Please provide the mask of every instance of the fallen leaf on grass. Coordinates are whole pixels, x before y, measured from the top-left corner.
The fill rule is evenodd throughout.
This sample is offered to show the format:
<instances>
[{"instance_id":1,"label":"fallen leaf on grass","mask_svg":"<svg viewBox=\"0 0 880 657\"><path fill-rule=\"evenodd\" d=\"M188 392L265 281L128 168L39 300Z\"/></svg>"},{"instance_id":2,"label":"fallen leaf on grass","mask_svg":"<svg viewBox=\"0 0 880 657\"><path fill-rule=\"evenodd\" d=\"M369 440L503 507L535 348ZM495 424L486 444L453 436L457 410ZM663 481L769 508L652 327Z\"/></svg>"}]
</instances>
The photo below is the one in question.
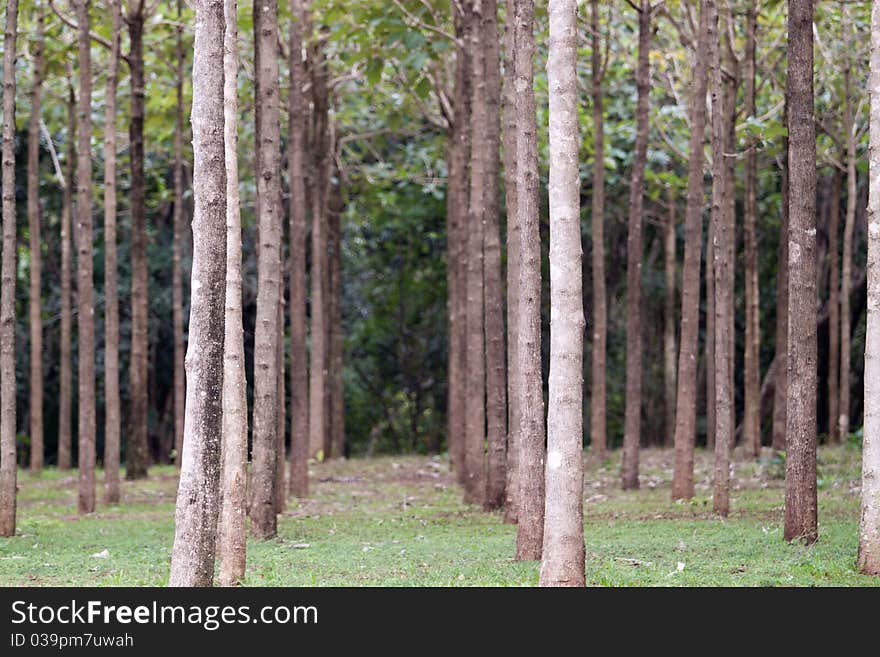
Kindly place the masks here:
<instances>
[{"instance_id":1,"label":"fallen leaf on grass","mask_svg":"<svg viewBox=\"0 0 880 657\"><path fill-rule=\"evenodd\" d=\"M92 554L91 557L94 558L109 558L110 556L109 550L105 549L100 552Z\"/></svg>"}]
</instances>

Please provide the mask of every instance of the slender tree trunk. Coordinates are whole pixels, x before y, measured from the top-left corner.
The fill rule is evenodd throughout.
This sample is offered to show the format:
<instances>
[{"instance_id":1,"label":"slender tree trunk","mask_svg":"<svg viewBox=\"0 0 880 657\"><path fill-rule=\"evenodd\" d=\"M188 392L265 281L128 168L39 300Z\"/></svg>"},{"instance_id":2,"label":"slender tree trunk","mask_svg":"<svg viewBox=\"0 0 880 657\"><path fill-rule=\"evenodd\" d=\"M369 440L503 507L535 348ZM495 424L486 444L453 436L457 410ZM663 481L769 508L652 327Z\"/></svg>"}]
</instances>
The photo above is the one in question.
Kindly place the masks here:
<instances>
[{"instance_id":1,"label":"slender tree trunk","mask_svg":"<svg viewBox=\"0 0 880 657\"><path fill-rule=\"evenodd\" d=\"M224 0L225 29L224 42L224 116L226 191L226 271L222 405L221 488L222 492L218 522L219 585L230 586L243 580L246 566L246 515L248 442L247 429L247 398L242 317L242 239L237 152L238 138L238 118L237 85L238 65L237 0Z\"/></svg>"},{"instance_id":2,"label":"slender tree trunk","mask_svg":"<svg viewBox=\"0 0 880 657\"><path fill-rule=\"evenodd\" d=\"M61 243L60 346L59 387L58 467L63 470L70 469L72 465L72 365L72 233L73 187L76 157L74 136L76 132L76 110L75 93L71 81L69 81L69 94L67 106L67 130L68 138L66 160L66 174L63 183L60 239Z\"/></svg>"},{"instance_id":3,"label":"slender tree trunk","mask_svg":"<svg viewBox=\"0 0 880 657\"><path fill-rule=\"evenodd\" d=\"M183 26L180 22L182 10L182 0L177 0L178 21L176 51L176 79L175 83L177 103L175 117L174 150L174 197L172 259L173 264L172 281L172 310L173 316L174 366L173 394L174 406L174 434L175 462L180 468L181 462L184 427L185 379L184 364L183 273L182 260L184 223L183 214L183 152L184 106L183 90L185 53L183 47Z\"/></svg>"},{"instance_id":4,"label":"slender tree trunk","mask_svg":"<svg viewBox=\"0 0 880 657\"><path fill-rule=\"evenodd\" d=\"M716 331L716 299L714 273L715 263L714 243L715 239L716 218L715 214L710 214L707 237L705 278L706 296L706 316L704 354L706 375L706 443L707 449L714 449L715 443L717 401L716 396L716 368L715 353Z\"/></svg>"},{"instance_id":5,"label":"slender tree trunk","mask_svg":"<svg viewBox=\"0 0 880 657\"><path fill-rule=\"evenodd\" d=\"M254 362L253 461L252 494L250 506L251 532L257 538L272 538L276 533L277 525L275 488L276 484L278 386L277 348L278 332L277 328L279 297L281 286L280 245L280 144L279 81L277 56L277 0L258 0L253 7L255 48L256 112L256 133L257 211L259 228L257 314L255 333Z\"/></svg>"},{"instance_id":6,"label":"slender tree trunk","mask_svg":"<svg viewBox=\"0 0 880 657\"><path fill-rule=\"evenodd\" d=\"M549 182L550 228L551 344L549 387L545 517L540 586L583 586L585 582L585 550L583 532L582 372L584 319L583 312L578 158L579 144L576 59L577 3L573 0L550 0L548 9L550 38L547 68L550 93L549 104L550 175Z\"/></svg>"},{"instance_id":7,"label":"slender tree trunk","mask_svg":"<svg viewBox=\"0 0 880 657\"><path fill-rule=\"evenodd\" d=\"M129 372L130 413L126 454L126 478L132 480L147 477L149 456L148 447L148 278L144 154L145 83L144 71L143 36L145 17L143 3L138 0L130 0L126 18L129 36L129 65L131 80L131 109L129 130L131 178L130 199L132 220L131 237L131 350Z\"/></svg>"},{"instance_id":8,"label":"slender tree trunk","mask_svg":"<svg viewBox=\"0 0 880 657\"><path fill-rule=\"evenodd\" d=\"M2 264L0 268L0 536L14 536L16 527L16 505L17 499L15 344L15 279L16 257L15 171L15 71L18 9L18 0L7 0L4 35L3 78L2 167Z\"/></svg>"},{"instance_id":9,"label":"slender tree trunk","mask_svg":"<svg viewBox=\"0 0 880 657\"><path fill-rule=\"evenodd\" d=\"M91 115L92 83L91 76L89 0L77 0L75 4L78 28L78 55L79 85L77 138L78 144L77 171L77 295L78 309L77 318L78 340L78 454L79 486L78 513L92 513L95 509L96 414L95 373L95 337L94 314L92 194L91 157L91 142L92 130Z\"/></svg>"},{"instance_id":10,"label":"slender tree trunk","mask_svg":"<svg viewBox=\"0 0 880 657\"><path fill-rule=\"evenodd\" d=\"M591 446L593 455L599 460L604 460L607 451L606 396L607 303L606 298L604 228L604 134L603 65L601 53L602 40L599 31L599 0L591 0L592 56L591 86L593 111L594 151L594 168L592 192L592 270L593 292L593 337L591 381Z\"/></svg>"},{"instance_id":11,"label":"slender tree trunk","mask_svg":"<svg viewBox=\"0 0 880 657\"><path fill-rule=\"evenodd\" d=\"M829 223L829 253L830 263L828 307L829 311L828 376L828 422L829 440L832 444L840 442L841 437L838 431L839 405L840 329L840 284L839 229L841 186L842 182L840 172L835 170L833 174Z\"/></svg>"},{"instance_id":12,"label":"slender tree trunk","mask_svg":"<svg viewBox=\"0 0 880 657\"><path fill-rule=\"evenodd\" d=\"M341 250L342 244L341 215L345 205L338 181L331 188L328 212L329 232L332 237L329 265L330 292L329 296L330 344L330 382L331 453L334 458L345 458L344 393L343 364L344 339L342 328L342 265Z\"/></svg>"},{"instance_id":13,"label":"slender tree trunk","mask_svg":"<svg viewBox=\"0 0 880 657\"><path fill-rule=\"evenodd\" d=\"M746 315L744 369L744 429L743 440L746 454L754 459L760 457L761 439L760 389L760 305L758 259L758 246L756 229L757 217L757 152L754 140L750 139L746 147L745 160L743 210L743 220L745 251L745 266L744 270ZM744 114L747 118L756 116L756 62L757 0L750 0L746 13L745 79Z\"/></svg>"},{"instance_id":14,"label":"slender tree trunk","mask_svg":"<svg viewBox=\"0 0 880 657\"><path fill-rule=\"evenodd\" d=\"M816 147L813 102L813 0L789 0L788 39L788 118L790 185L789 206L789 311L788 334L789 372L786 421L786 463L784 536L786 540L803 540L810 545L817 539L816 425L817 334L815 316L817 303L816 282L816 223L815 210L816 178Z\"/></svg>"},{"instance_id":15,"label":"slender tree trunk","mask_svg":"<svg viewBox=\"0 0 880 657\"><path fill-rule=\"evenodd\" d=\"M289 131L289 160L290 199L289 203L290 287L290 351L291 357L290 390L291 422L290 493L300 498L308 496L308 443L309 437L308 376L306 342L306 269L305 260L306 222L305 218L306 204L304 162L305 151L306 109L303 99L303 86L305 79L305 69L302 56L304 12L302 0L291 0L291 20L289 50L290 60Z\"/></svg>"},{"instance_id":16,"label":"slender tree trunk","mask_svg":"<svg viewBox=\"0 0 880 657\"><path fill-rule=\"evenodd\" d=\"M667 192L668 215L663 228L665 289L664 294L664 332L663 336L664 370L664 382L665 422L664 445L669 446L673 444L675 428L676 362L676 344L675 321L676 299L676 200L674 188L670 185Z\"/></svg>"},{"instance_id":17,"label":"slender tree trunk","mask_svg":"<svg viewBox=\"0 0 880 657\"><path fill-rule=\"evenodd\" d=\"M194 192L192 289L187 366L187 391L184 448L175 518L175 534L169 582L171 586L210 586L214 580L215 546L219 501L220 455L220 436L223 428L224 326L226 255L227 186L224 139L224 3L220 0L198 0L195 4L196 15L194 44L192 125L194 162L193 173Z\"/></svg>"},{"instance_id":18,"label":"slender tree trunk","mask_svg":"<svg viewBox=\"0 0 880 657\"><path fill-rule=\"evenodd\" d=\"M275 498L276 513L282 513L285 509L287 488L285 478L286 462L286 398L285 381L286 377L285 364L285 331L284 294L285 290L284 281L284 274L285 266L282 258L280 262L281 271L279 285L279 301L277 315L277 328L278 332L276 348L277 352L276 360L278 371L276 382L277 388L276 436L277 453L275 467ZM283 223L279 213L279 224Z\"/></svg>"},{"instance_id":19,"label":"slender tree trunk","mask_svg":"<svg viewBox=\"0 0 880 657\"><path fill-rule=\"evenodd\" d=\"M784 136L782 142L781 159L781 193L782 205L780 215L780 235L777 262L776 320L776 356L777 362L774 392L772 435L772 449L779 451L786 451L786 417L788 382L788 322L789 310L788 256L789 242L787 238L789 222L789 161L788 136ZM788 102L788 93L786 89L784 120L787 126Z\"/></svg>"},{"instance_id":20,"label":"slender tree trunk","mask_svg":"<svg viewBox=\"0 0 880 657\"><path fill-rule=\"evenodd\" d=\"M639 12L639 40L636 79L638 94L636 113L636 136L630 187L627 247L627 337L626 360L626 401L623 449L622 482L624 489L637 489L639 485L639 448L641 433L642 336L641 299L641 271L643 255L642 215L649 118L650 81L651 6L649 0L642 0Z\"/></svg>"},{"instance_id":21,"label":"slender tree trunk","mask_svg":"<svg viewBox=\"0 0 880 657\"><path fill-rule=\"evenodd\" d=\"M844 65L844 122L846 153L847 181L847 195L843 242L840 305L840 369L838 435L844 439L850 432L851 389L850 380L852 329L851 302L853 243L857 198L856 149L855 120L853 104L851 55L847 52ZM844 44L850 44L852 40L849 11L843 2L841 6Z\"/></svg>"},{"instance_id":22,"label":"slender tree trunk","mask_svg":"<svg viewBox=\"0 0 880 657\"><path fill-rule=\"evenodd\" d=\"M868 313L866 334L864 438L862 468L861 510L858 556L858 569L865 574L880 575L880 439L880 409L877 402L880 396L880 328L877 324L880 293L880 161L877 157L880 152L880 4L872 3L870 69L868 89L870 99L869 176L868 234Z\"/></svg>"},{"instance_id":23,"label":"slender tree trunk","mask_svg":"<svg viewBox=\"0 0 880 657\"><path fill-rule=\"evenodd\" d=\"M672 499L690 499L694 495L693 466L696 424L696 401L700 287L700 265L702 246L702 211L704 202L703 173L704 150L703 146L706 118L706 95L708 80L708 62L704 54L711 40L717 38L717 8L715 0L702 0L700 7L700 24L692 85L687 196L685 223L685 247L682 274L681 320L674 444L675 453L672 490Z\"/></svg>"},{"instance_id":24,"label":"slender tree trunk","mask_svg":"<svg viewBox=\"0 0 880 657\"><path fill-rule=\"evenodd\" d=\"M544 448L545 438L541 340L541 239L539 225L539 193L538 150L534 80L535 34L534 0L516 0L515 16L516 44L515 54L516 160L517 215L520 265L517 279L519 312L516 318L517 349L516 386L521 403L517 426L513 427L517 452L517 537L516 560L537 560L541 558L544 528Z\"/></svg>"},{"instance_id":25,"label":"slender tree trunk","mask_svg":"<svg viewBox=\"0 0 880 657\"><path fill-rule=\"evenodd\" d=\"M111 505L120 502L120 442L121 420L119 359L119 311L118 288L116 166L116 104L122 20L120 0L109 0L108 7L111 17L110 53L107 68L107 79L105 95L104 164L104 235L105 251L104 274L105 316L105 352L104 356L105 398L105 430L104 447L105 501Z\"/></svg>"},{"instance_id":26,"label":"slender tree trunk","mask_svg":"<svg viewBox=\"0 0 880 657\"><path fill-rule=\"evenodd\" d=\"M500 118L501 84L499 42L496 0L481 0L483 12L481 30L484 53L487 117L485 141L486 155L486 174L484 234L484 311L485 315L487 428L488 450L486 465L486 489L484 503L485 509L497 509L502 507L505 497L507 433L507 390L504 331L504 305L501 274L501 248L499 219L500 177Z\"/></svg>"},{"instance_id":27,"label":"slender tree trunk","mask_svg":"<svg viewBox=\"0 0 880 657\"><path fill-rule=\"evenodd\" d=\"M43 346L41 284L42 265L41 242L41 211L39 195L39 153L42 87L45 64L44 49L44 14L42 8L36 7L36 37L33 43L33 77L31 93L31 111L28 130L27 185L27 207L29 234L30 278L29 310L30 336L30 370L29 393L30 438L31 442L30 469L33 474L41 473L44 462L43 410Z\"/></svg>"}]
</instances>

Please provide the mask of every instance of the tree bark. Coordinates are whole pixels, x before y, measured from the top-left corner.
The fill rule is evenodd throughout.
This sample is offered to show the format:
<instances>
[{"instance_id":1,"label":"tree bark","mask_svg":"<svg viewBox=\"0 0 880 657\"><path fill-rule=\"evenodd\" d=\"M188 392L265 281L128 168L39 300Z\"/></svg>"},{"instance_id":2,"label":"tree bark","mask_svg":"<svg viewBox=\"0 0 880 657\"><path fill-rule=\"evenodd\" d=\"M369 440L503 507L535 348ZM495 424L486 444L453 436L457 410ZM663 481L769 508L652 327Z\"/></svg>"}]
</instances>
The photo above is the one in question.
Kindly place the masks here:
<instances>
[{"instance_id":1,"label":"tree bark","mask_svg":"<svg viewBox=\"0 0 880 657\"><path fill-rule=\"evenodd\" d=\"M716 363L715 359L716 325L716 300L714 275L715 263L715 256L714 249L716 216L710 213L707 237L705 278L706 296L706 316L704 354L706 375L706 448L714 451L715 441L717 401L716 396Z\"/></svg>"},{"instance_id":2,"label":"tree bark","mask_svg":"<svg viewBox=\"0 0 880 657\"><path fill-rule=\"evenodd\" d=\"M192 108L194 213L193 218L193 255L188 352L186 356L187 388L185 431L175 522L175 533L169 584L173 586L211 586L214 574L220 467L220 437L223 426L224 318L227 254L226 208L227 184L225 165L224 114L224 7L222 0L197 0L193 68L193 104Z\"/></svg>"},{"instance_id":3,"label":"tree bark","mask_svg":"<svg viewBox=\"0 0 880 657\"><path fill-rule=\"evenodd\" d=\"M280 142L279 81L277 56L277 0L258 0L253 7L255 48L257 213L259 229L257 310L254 355L254 396L252 452L253 470L250 510L252 536L264 539L274 537L277 529L276 502L277 418L278 398L277 330L279 295L281 287L280 244Z\"/></svg>"},{"instance_id":4,"label":"tree bark","mask_svg":"<svg viewBox=\"0 0 880 657\"><path fill-rule=\"evenodd\" d=\"M31 92L31 111L28 128L27 183L27 209L29 234L30 280L29 306L30 350L29 412L30 420L30 471L35 474L41 474L44 462L43 397L43 362L42 293L41 210L39 194L39 152L42 88L45 65L44 46L44 13L42 8L36 7L36 37L33 42L33 78Z\"/></svg>"},{"instance_id":5,"label":"tree bark","mask_svg":"<svg viewBox=\"0 0 880 657\"><path fill-rule=\"evenodd\" d=\"M343 369L344 347L344 339L342 327L342 263L341 250L342 244L341 217L344 205L339 181L331 186L328 214L329 234L331 238L329 264L329 273L330 367L329 375L331 418L330 452L333 458L345 458L344 389Z\"/></svg>"},{"instance_id":6,"label":"tree bark","mask_svg":"<svg viewBox=\"0 0 880 657\"><path fill-rule=\"evenodd\" d=\"M842 177L837 169L833 173L829 220L829 254L830 262L828 307L829 311L828 350L828 423L829 441L833 444L840 442L841 437L838 430L839 406L840 330L840 268L839 245L839 226Z\"/></svg>"},{"instance_id":7,"label":"tree bark","mask_svg":"<svg viewBox=\"0 0 880 657\"><path fill-rule=\"evenodd\" d=\"M183 214L183 152L184 106L183 90L184 74L183 26L180 22L182 10L182 0L177 0L178 21L176 51L176 78L175 82L177 102L175 116L174 149L174 170L173 174L174 188L172 261L172 298L174 357L173 399L174 403L174 432L175 462L180 468L184 427L185 384L184 361L183 276L182 260L184 223Z\"/></svg>"},{"instance_id":8,"label":"tree bark","mask_svg":"<svg viewBox=\"0 0 880 657\"><path fill-rule=\"evenodd\" d=\"M865 403L862 472L861 507L858 555L858 566L861 573L880 576L880 439L880 409L877 402L880 397L880 326L878 322L878 300L880 296L880 161L877 156L880 152L880 4L873 2L871 22L870 72L867 90L870 98L869 175L868 234L868 309L864 381Z\"/></svg>"},{"instance_id":9,"label":"tree bark","mask_svg":"<svg viewBox=\"0 0 880 657\"><path fill-rule=\"evenodd\" d=\"M289 484L291 494L301 498L308 496L308 447L309 433L308 376L306 342L306 279L305 244L307 235L305 214L306 204L304 163L305 151L306 109L303 99L303 86L305 79L305 68L303 60L303 24L305 15L302 0L291 0L291 20L289 49L290 61L289 132L289 179L290 183L289 224L290 268L289 279L290 349L291 361L290 384L291 440L290 473Z\"/></svg>"},{"instance_id":10,"label":"tree bark","mask_svg":"<svg viewBox=\"0 0 880 657\"><path fill-rule=\"evenodd\" d=\"M643 219L642 215L649 120L650 82L651 6L649 0L641 0L639 18L638 60L636 74L636 83L638 96L636 112L636 135L630 186L627 246L627 324L625 421L623 445L622 482L624 490L637 489L639 485L639 448L641 432L642 334L641 301L641 271L643 255Z\"/></svg>"},{"instance_id":11,"label":"tree bark","mask_svg":"<svg viewBox=\"0 0 880 657\"><path fill-rule=\"evenodd\" d=\"M0 268L0 536L14 536L16 527L16 506L17 498L15 344L15 283L16 253L15 175L15 75L18 5L18 0L8 0L6 4L3 67L2 173L2 264Z\"/></svg>"},{"instance_id":12,"label":"tree bark","mask_svg":"<svg viewBox=\"0 0 880 657\"><path fill-rule=\"evenodd\" d=\"M776 342L775 346L777 363L774 396L772 434L772 448L777 451L786 451L786 416L788 381L788 323L789 309L788 256L789 242L787 238L789 222L789 140L787 134L782 140L780 176L782 206L780 213L780 235L777 262L776 319ZM784 116L784 123L788 124L788 93L786 89Z\"/></svg>"},{"instance_id":13,"label":"tree bark","mask_svg":"<svg viewBox=\"0 0 880 657\"><path fill-rule=\"evenodd\" d=\"M578 157L579 145L576 56L577 4L574 0L549 0L549 52L548 56L550 172L549 176L551 327L545 517L542 560L539 583L543 586L583 586L585 582L585 550L583 532L582 371L584 318L583 311Z\"/></svg>"},{"instance_id":14,"label":"tree bark","mask_svg":"<svg viewBox=\"0 0 880 657\"><path fill-rule=\"evenodd\" d=\"M281 270L279 284L279 301L277 313L277 356L276 361L278 370L276 379L277 391L276 430L276 449L277 453L275 467L275 499L276 515L285 511L287 487L285 479L286 462L286 396L285 381L286 377L285 364L285 324L284 301L285 295L284 276L285 266L282 257L279 261ZM279 245L283 240L283 223L279 212Z\"/></svg>"},{"instance_id":15,"label":"tree bark","mask_svg":"<svg viewBox=\"0 0 880 657\"><path fill-rule=\"evenodd\" d=\"M539 560L541 556L544 530L544 474L545 436L541 341L541 240L539 224L539 194L540 188L535 95L534 90L535 25L534 0L516 0L515 16L516 44L515 54L516 160L517 215L520 264L516 283L519 309L515 325L517 337L515 383L521 403L517 426L513 427L517 452L517 537L516 560Z\"/></svg>"},{"instance_id":16,"label":"tree bark","mask_svg":"<svg viewBox=\"0 0 880 657\"><path fill-rule=\"evenodd\" d=\"M143 48L143 35L145 19L144 3L137 0L130 0L126 17L129 36L129 65L131 80L131 109L129 129L131 180L130 187L130 199L132 220L131 235L131 348L129 372L130 412L126 453L126 479L135 480L147 477L149 455L147 442L148 414L148 278L144 154L145 82Z\"/></svg>"},{"instance_id":17,"label":"tree bark","mask_svg":"<svg viewBox=\"0 0 880 657\"><path fill-rule=\"evenodd\" d=\"M664 445L670 447L673 443L675 428L676 363L676 335L675 326L676 292L676 198L674 189L671 184L667 190L668 215L663 227L664 259L664 330L663 337L664 369L664 418L665 422Z\"/></svg>"},{"instance_id":18,"label":"tree bark","mask_svg":"<svg viewBox=\"0 0 880 657\"><path fill-rule=\"evenodd\" d=\"M485 126L486 172L484 235L484 299L486 355L486 400L488 452L486 462L486 489L483 504L489 510L501 508L505 499L507 435L507 389L504 332L504 305L501 274L501 249L499 215L500 181L500 118L501 84L499 43L496 0L481 0L482 10L481 37L484 53L487 122Z\"/></svg>"},{"instance_id":19,"label":"tree bark","mask_svg":"<svg viewBox=\"0 0 880 657\"><path fill-rule=\"evenodd\" d=\"M593 297L593 335L591 381L591 450L597 460L604 460L607 448L606 399L607 303L606 298L604 228L604 114L603 85L604 67L601 54L601 37L599 31L599 0L591 0L592 56L591 87L593 111L594 153L594 168L592 192L592 265Z\"/></svg>"},{"instance_id":20,"label":"tree bark","mask_svg":"<svg viewBox=\"0 0 880 657\"><path fill-rule=\"evenodd\" d=\"M816 146L813 105L813 0L789 0L788 39L788 120L790 183L788 240L789 256L788 388L786 418L786 459L784 536L787 541L802 540L810 545L817 540L816 426L817 335L815 317L817 303L816 282L816 223L815 210L816 178Z\"/></svg>"},{"instance_id":21,"label":"tree bark","mask_svg":"<svg viewBox=\"0 0 880 657\"><path fill-rule=\"evenodd\" d=\"M72 465L72 365L72 233L73 189L76 155L74 136L76 132L76 109L75 92L69 79L69 95L67 105L67 130L68 138L66 160L66 173L63 182L60 237L61 245L60 342L59 393L58 467L63 470L70 469Z\"/></svg>"},{"instance_id":22,"label":"tree bark","mask_svg":"<svg viewBox=\"0 0 880 657\"><path fill-rule=\"evenodd\" d=\"M224 117L226 192L226 267L222 404L221 495L217 534L217 548L219 555L219 585L231 586L243 581L246 565L246 516L248 441L247 428L247 394L242 317L242 240L237 152L238 140L238 102L237 98L238 52L237 0L224 0L225 25L223 58L224 74Z\"/></svg>"},{"instance_id":23,"label":"tree bark","mask_svg":"<svg viewBox=\"0 0 880 657\"><path fill-rule=\"evenodd\" d=\"M91 76L89 0L76 0L75 5L78 28L78 56L79 84L77 138L78 145L77 164L77 282L78 378L78 459L79 481L78 512L82 514L95 512L96 417L95 370L95 337L94 314L92 192L91 151L92 122L91 117L92 83Z\"/></svg>"},{"instance_id":24,"label":"tree bark","mask_svg":"<svg viewBox=\"0 0 880 657\"><path fill-rule=\"evenodd\" d=\"M691 499L694 493L693 466L696 424L696 401L700 287L700 264L702 248L702 212L704 201L703 177L704 141L706 117L706 94L708 82L708 61L704 55L710 42L717 37L717 8L715 0L702 0L700 7L700 22L692 85L688 174L685 225L685 248L682 275L681 318L674 445L675 452L672 491L672 499Z\"/></svg>"}]
</instances>

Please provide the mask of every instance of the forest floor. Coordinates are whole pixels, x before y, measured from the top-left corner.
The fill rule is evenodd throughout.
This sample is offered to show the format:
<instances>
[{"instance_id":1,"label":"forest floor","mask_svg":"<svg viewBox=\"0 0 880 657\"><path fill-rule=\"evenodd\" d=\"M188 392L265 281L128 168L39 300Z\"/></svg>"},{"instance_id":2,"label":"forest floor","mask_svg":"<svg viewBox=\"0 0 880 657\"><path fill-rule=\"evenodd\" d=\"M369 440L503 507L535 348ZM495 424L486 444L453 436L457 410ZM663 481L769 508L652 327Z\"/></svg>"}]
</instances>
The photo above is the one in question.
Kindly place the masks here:
<instances>
[{"instance_id":1,"label":"forest floor","mask_svg":"<svg viewBox=\"0 0 880 657\"><path fill-rule=\"evenodd\" d=\"M670 501L672 450L642 450L640 491L623 492L619 485L619 452L600 464L587 458L585 493L586 572L588 585L730 586L747 585L878 585L877 580L859 575L855 569L859 505L860 451L852 446L819 449L819 542L813 547L786 544L782 538L784 464L768 451L760 462L733 461L731 516L724 520L711 513L712 454L699 449L696 458L696 497L688 503ZM350 586L373 585L413 586L536 585L539 564L514 562L515 527L503 523L500 515L463 504L445 457L409 456L336 461L311 466L313 497L302 502L290 499L275 540L249 542L246 584L258 586ZM176 471L167 467L154 467L148 480L124 483L122 505L100 505L96 513L80 518L76 513L76 473L48 469L39 479L20 471L19 530L14 538L0 539L0 586L166 585L173 535Z\"/></svg>"}]
</instances>

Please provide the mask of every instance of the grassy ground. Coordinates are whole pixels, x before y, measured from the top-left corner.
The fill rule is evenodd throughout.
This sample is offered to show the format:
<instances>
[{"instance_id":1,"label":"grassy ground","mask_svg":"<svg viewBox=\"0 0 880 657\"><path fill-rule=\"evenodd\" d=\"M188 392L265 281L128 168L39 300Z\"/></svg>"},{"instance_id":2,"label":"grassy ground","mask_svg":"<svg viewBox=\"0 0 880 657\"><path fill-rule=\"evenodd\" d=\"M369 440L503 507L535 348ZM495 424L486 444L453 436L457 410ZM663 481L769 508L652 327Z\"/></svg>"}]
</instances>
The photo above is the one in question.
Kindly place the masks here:
<instances>
[{"instance_id":1,"label":"grassy ground","mask_svg":"<svg viewBox=\"0 0 880 657\"><path fill-rule=\"evenodd\" d=\"M855 573L859 493L859 451L848 446L819 451L820 541L811 548L786 544L782 538L782 464L769 456L757 464L734 461L731 517L723 521L711 513L711 455L698 450L696 461L697 496L687 504L670 502L672 451L643 450L641 491L620 491L618 455L603 463L587 462L585 485L586 580L593 585L878 585L878 581ZM249 542L247 584L261 586L454 585L536 585L538 564L514 562L515 528L502 522L500 517L463 504L444 458L398 457L319 464L311 467L313 498L302 502L292 500L280 520L277 540ZM164 585L167 581L172 540L176 477L173 468L155 467L147 481L124 483L122 506L100 506L97 513L84 517L76 516L76 472L46 471L40 479L20 472L18 536L0 540L0 585Z\"/></svg>"}]
</instances>

